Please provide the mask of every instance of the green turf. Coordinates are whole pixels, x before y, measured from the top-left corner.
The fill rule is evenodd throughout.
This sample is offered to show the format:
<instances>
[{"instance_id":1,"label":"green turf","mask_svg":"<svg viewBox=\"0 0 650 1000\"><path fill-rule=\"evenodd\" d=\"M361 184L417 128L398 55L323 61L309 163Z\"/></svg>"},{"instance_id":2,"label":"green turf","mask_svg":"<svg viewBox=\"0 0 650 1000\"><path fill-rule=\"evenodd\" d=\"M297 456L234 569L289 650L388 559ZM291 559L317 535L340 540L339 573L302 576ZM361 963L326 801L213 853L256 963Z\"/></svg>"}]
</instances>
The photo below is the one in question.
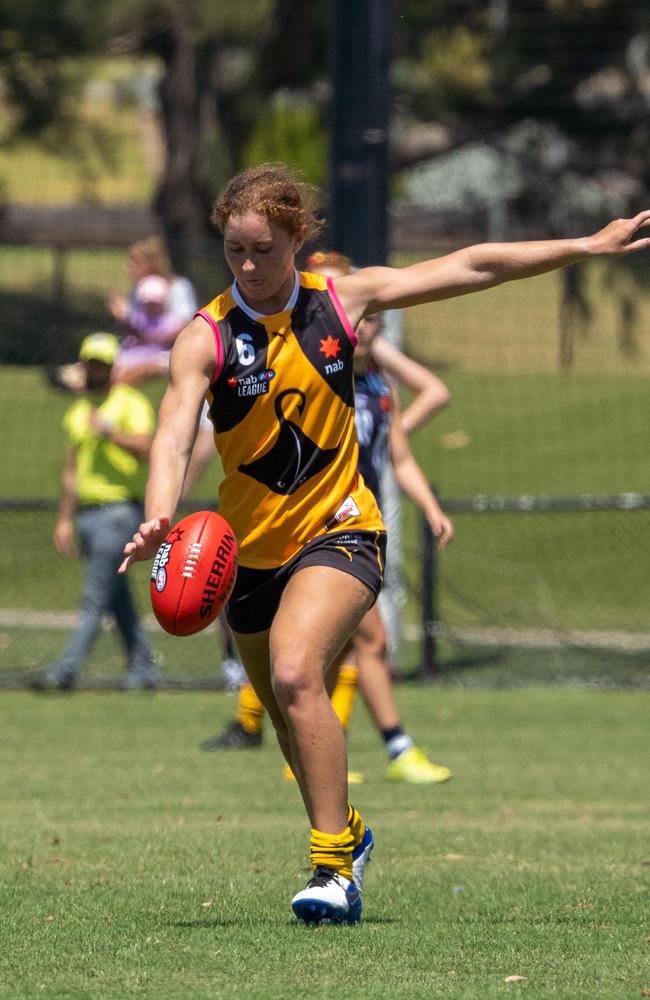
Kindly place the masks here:
<instances>
[{"instance_id":1,"label":"green turf","mask_svg":"<svg viewBox=\"0 0 650 1000\"><path fill-rule=\"evenodd\" d=\"M412 447L421 464L438 484L443 496L540 494L565 496L586 493L611 493L646 490L650 477L650 458L646 444L647 428L650 417L649 378L640 374L564 375L560 374L480 374L456 371L443 375L453 394L451 407L413 435ZM452 447L458 433L466 435L467 443L460 447Z\"/></svg>"},{"instance_id":2,"label":"green turf","mask_svg":"<svg viewBox=\"0 0 650 1000\"><path fill-rule=\"evenodd\" d=\"M209 998L321 998L346 995L374 998L497 998L521 994L537 1000L628 1000L650 986L647 934L647 695L572 691L473 692L405 686L397 693L412 734L456 772L452 783L430 789L384 783L384 753L358 706L350 735L350 764L366 773L366 783L355 790L354 801L376 830L377 848L366 878L365 920L361 927L308 930L293 923L288 900L306 879L306 824L295 787L282 783L278 753L269 734L263 750L220 757L201 753L196 745L232 717L233 698L214 694L131 696L80 694L61 698L6 693L0 700L4 758L0 805L1 873L4 905L0 933L0 997L12 1000L31 998L202 1000ZM512 974L527 977L516 984L504 982Z\"/></svg>"}]
</instances>

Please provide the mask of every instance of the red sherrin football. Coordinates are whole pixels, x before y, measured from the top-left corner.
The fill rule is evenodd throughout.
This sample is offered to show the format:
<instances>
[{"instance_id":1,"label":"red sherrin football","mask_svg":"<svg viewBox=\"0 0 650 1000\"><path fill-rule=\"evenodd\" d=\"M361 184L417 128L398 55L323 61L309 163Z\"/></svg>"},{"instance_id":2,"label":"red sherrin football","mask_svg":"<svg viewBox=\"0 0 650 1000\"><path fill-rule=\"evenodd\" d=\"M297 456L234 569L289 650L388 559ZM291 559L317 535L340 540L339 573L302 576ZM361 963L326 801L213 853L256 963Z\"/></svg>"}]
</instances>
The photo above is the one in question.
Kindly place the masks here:
<instances>
[{"instance_id":1,"label":"red sherrin football","mask_svg":"<svg viewBox=\"0 0 650 1000\"><path fill-rule=\"evenodd\" d=\"M169 532L154 558L151 575L150 590L154 615L164 630L174 635L185 636L198 632L215 621L229 597L235 583L237 568L237 544L231 527L220 514L208 511L201 511L182 518Z\"/></svg>"}]
</instances>

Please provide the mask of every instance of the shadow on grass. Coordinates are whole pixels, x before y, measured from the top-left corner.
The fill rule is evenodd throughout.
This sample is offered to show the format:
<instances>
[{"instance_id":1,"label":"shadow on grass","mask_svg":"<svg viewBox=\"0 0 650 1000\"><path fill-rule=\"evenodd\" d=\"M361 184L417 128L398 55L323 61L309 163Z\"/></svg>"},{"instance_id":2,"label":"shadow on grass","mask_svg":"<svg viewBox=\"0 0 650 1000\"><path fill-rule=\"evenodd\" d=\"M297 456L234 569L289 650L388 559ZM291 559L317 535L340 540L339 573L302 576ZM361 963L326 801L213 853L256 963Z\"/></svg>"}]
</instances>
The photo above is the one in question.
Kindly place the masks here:
<instances>
[{"instance_id":1,"label":"shadow on grass","mask_svg":"<svg viewBox=\"0 0 650 1000\"><path fill-rule=\"evenodd\" d=\"M222 918L216 917L166 923L165 926L181 929L211 929L229 927L245 927L257 925L274 926L282 925L300 929L315 930L325 927L342 928L349 929L351 925L345 923L331 924L305 924L295 919L287 919L279 920L271 915L267 917L250 918L244 916L240 918L226 917ZM388 917L364 917L360 923L372 925L383 925L398 924L402 921Z\"/></svg>"},{"instance_id":2,"label":"shadow on grass","mask_svg":"<svg viewBox=\"0 0 650 1000\"><path fill-rule=\"evenodd\" d=\"M647 690L650 686L650 652L646 649L621 649L567 645L543 647L506 646L492 647L472 647L447 644L440 652L438 660L425 671L422 666L399 675L397 681L412 684L432 683L465 687L502 688L545 685L558 686L587 687L608 690L640 689Z\"/></svg>"},{"instance_id":3,"label":"shadow on grass","mask_svg":"<svg viewBox=\"0 0 650 1000\"><path fill-rule=\"evenodd\" d=\"M468 652L436 663L432 671L427 673L424 667L418 667L405 673L400 673L396 680L401 683L408 683L439 680L458 671L474 669L503 663L508 656L500 649L491 649L472 653Z\"/></svg>"}]
</instances>

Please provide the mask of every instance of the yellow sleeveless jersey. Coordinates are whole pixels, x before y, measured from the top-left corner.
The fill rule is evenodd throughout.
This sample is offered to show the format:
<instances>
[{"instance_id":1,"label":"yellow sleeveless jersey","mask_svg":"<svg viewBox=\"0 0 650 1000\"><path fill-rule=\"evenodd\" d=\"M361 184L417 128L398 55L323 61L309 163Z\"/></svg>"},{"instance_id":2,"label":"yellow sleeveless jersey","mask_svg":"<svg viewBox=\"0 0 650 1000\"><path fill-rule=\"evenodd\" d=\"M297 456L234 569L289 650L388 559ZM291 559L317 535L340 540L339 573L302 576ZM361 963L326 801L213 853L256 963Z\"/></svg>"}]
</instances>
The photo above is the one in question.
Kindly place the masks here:
<instances>
[{"instance_id":1,"label":"yellow sleeveless jersey","mask_svg":"<svg viewBox=\"0 0 650 1000\"><path fill-rule=\"evenodd\" d=\"M268 316L256 313L243 301L235 284L198 312L211 326L215 336L216 358L215 373L207 397L217 448L225 472L219 495L219 509L233 528L238 541L240 565L256 569L270 569L284 564L310 540L328 531L351 530L383 531L383 523L375 500L358 471L358 448L354 418L353 351L357 340L328 278L308 273L297 273L293 292L284 310Z\"/></svg>"}]
</instances>

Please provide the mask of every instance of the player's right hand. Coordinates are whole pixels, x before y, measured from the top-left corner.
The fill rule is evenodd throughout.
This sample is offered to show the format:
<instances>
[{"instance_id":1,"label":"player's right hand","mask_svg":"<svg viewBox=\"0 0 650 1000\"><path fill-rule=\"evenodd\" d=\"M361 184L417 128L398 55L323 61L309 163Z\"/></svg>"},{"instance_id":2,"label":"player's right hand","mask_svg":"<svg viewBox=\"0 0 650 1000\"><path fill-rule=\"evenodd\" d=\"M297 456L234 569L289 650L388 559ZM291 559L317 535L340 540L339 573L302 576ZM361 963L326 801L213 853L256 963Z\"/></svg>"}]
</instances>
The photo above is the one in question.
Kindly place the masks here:
<instances>
[{"instance_id":1,"label":"player's right hand","mask_svg":"<svg viewBox=\"0 0 650 1000\"><path fill-rule=\"evenodd\" d=\"M162 516L141 524L139 529L133 536L132 540L126 543L124 550L125 557L118 570L119 575L125 573L133 562L152 559L170 529L170 517Z\"/></svg>"}]
</instances>

